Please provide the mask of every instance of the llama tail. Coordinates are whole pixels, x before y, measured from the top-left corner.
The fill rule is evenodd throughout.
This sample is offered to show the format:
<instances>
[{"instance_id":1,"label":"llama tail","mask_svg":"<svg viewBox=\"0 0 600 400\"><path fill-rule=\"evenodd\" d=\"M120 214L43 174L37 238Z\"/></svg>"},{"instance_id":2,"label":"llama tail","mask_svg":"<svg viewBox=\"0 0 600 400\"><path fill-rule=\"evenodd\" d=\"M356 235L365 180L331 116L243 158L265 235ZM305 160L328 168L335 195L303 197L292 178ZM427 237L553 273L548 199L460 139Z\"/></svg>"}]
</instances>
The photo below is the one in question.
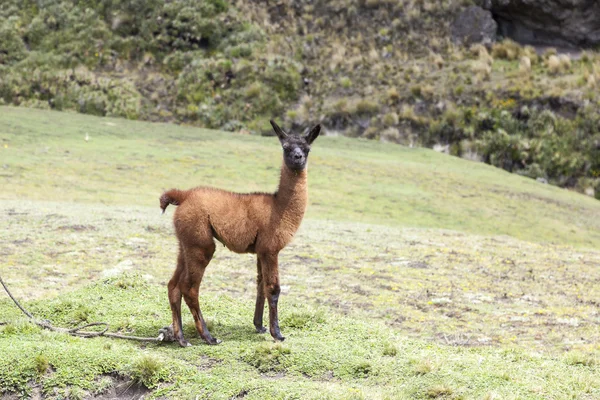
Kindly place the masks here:
<instances>
[{"instance_id":1,"label":"llama tail","mask_svg":"<svg viewBox=\"0 0 600 400\"><path fill-rule=\"evenodd\" d=\"M163 215L169 204L177 206L182 204L185 201L189 194L189 191L184 191L176 189L172 189L165 192L161 195L160 200L160 205Z\"/></svg>"}]
</instances>

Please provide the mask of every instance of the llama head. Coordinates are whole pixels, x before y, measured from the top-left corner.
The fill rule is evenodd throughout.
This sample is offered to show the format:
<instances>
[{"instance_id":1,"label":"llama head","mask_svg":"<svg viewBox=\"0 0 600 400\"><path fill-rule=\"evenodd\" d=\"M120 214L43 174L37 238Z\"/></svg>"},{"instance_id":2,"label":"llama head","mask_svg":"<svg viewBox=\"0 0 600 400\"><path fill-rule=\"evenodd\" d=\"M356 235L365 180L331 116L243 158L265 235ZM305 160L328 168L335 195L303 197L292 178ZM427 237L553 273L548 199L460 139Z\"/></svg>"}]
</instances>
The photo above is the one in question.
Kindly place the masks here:
<instances>
[{"instance_id":1,"label":"llama head","mask_svg":"<svg viewBox=\"0 0 600 400\"><path fill-rule=\"evenodd\" d=\"M307 160L311 145L318 136L321 129L320 125L314 126L307 135L287 134L272 120L270 122L281 143L284 153L284 162L289 169L296 171L302 170L306 168Z\"/></svg>"}]
</instances>

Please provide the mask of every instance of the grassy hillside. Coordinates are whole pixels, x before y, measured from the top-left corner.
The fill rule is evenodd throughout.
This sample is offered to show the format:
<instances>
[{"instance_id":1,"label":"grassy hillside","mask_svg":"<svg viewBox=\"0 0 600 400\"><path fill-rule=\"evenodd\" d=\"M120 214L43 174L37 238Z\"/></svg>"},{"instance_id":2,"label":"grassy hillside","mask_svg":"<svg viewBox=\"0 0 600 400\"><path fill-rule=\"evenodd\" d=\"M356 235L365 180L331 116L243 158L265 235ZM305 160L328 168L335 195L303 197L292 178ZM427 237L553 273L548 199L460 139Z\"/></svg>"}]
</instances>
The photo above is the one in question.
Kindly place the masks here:
<instances>
[{"instance_id":1,"label":"grassy hillside","mask_svg":"<svg viewBox=\"0 0 600 400\"><path fill-rule=\"evenodd\" d=\"M125 120L91 118L75 114L63 114L2 107L3 190L0 198L22 197L41 200L78 201L157 207L160 191L173 187L187 188L199 185L213 185L237 191L273 191L277 185L281 160L278 139L242 135L230 136L209 131L170 125L137 123ZM455 229L480 234L505 234L528 240L596 246L600 243L600 205L593 199L501 171L488 166L442 155L426 149L385 146L381 143L326 137L319 140L311 157L310 181L311 185L309 217L403 226Z\"/></svg>"},{"instance_id":2,"label":"grassy hillside","mask_svg":"<svg viewBox=\"0 0 600 400\"><path fill-rule=\"evenodd\" d=\"M506 40L489 46L464 47L451 41L450 28L455 16L474 1L368 0L319 0L241 1L207 0L148 1L4 0L0 7L0 104L59 110L72 110L87 114L159 121L172 121L237 132L270 133L268 118L275 116L300 128L321 121L328 130L351 136L426 147L439 146L452 155L475 159L533 178L542 178L561 187L569 187L600 198L600 122L598 88L600 77L600 56L595 51L559 55L555 49L541 51Z\"/></svg>"},{"instance_id":3,"label":"grassy hillside","mask_svg":"<svg viewBox=\"0 0 600 400\"><path fill-rule=\"evenodd\" d=\"M0 348L0 392L75 398L124 396L148 392L150 397L213 398L472 398L591 399L599 397L600 335L597 296L600 279L599 225L600 205L589 197L519 177L485 165L447 157L429 150L404 148L337 137L322 137L315 142L310 158L310 204L307 218L293 243L281 253L281 326L287 341L277 346L270 338L252 333L251 315L255 290L253 257L218 249L200 289L203 311L221 345L210 348L194 337L190 313L184 312L185 331L195 347L183 350L174 345L148 345L104 339L78 339L43 331L27 323L5 296L0 305ZM65 327L93 321L108 321L113 332L153 336L171 320L165 286L172 270L177 250L169 215L159 216L158 196L163 188L208 184L239 191L274 190L281 156L277 139L81 115L3 107L0 111L0 216L0 274L36 316Z\"/></svg>"}]
</instances>

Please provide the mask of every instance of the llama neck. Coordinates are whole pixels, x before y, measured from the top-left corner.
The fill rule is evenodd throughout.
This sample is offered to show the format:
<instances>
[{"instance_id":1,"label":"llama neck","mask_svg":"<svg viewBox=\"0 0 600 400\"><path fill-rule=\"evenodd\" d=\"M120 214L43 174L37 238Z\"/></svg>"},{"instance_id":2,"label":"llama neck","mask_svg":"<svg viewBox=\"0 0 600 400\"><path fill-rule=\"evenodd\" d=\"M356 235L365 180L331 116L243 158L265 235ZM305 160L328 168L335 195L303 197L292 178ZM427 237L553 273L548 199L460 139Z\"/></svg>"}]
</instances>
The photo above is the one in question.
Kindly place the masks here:
<instances>
[{"instance_id":1,"label":"llama neck","mask_svg":"<svg viewBox=\"0 0 600 400\"><path fill-rule=\"evenodd\" d=\"M281 175L278 190L275 197L275 202L281 216L282 222L289 226L296 229L299 227L305 212L308 198L307 187L307 170L297 171L290 170L284 163L281 169Z\"/></svg>"}]
</instances>

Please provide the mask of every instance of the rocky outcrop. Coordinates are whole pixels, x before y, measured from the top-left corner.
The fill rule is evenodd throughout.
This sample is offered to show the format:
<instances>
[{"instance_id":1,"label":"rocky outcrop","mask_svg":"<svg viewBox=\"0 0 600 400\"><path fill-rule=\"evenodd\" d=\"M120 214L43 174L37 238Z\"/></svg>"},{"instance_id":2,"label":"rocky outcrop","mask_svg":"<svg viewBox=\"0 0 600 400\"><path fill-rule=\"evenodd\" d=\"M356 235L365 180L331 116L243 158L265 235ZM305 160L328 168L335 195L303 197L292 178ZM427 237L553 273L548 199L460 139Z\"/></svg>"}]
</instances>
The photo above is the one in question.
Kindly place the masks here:
<instances>
[{"instance_id":1,"label":"rocky outcrop","mask_svg":"<svg viewBox=\"0 0 600 400\"><path fill-rule=\"evenodd\" d=\"M499 26L499 34L525 44L576 47L590 47L600 44L600 2L595 0L487 0L481 2L482 6L489 8L493 14Z\"/></svg>"},{"instance_id":2,"label":"rocky outcrop","mask_svg":"<svg viewBox=\"0 0 600 400\"><path fill-rule=\"evenodd\" d=\"M497 23L493 18L491 12L476 6L471 6L462 11L456 18L452 25L452 37L454 41L469 45L475 43L482 43L487 44L495 41L497 29Z\"/></svg>"}]
</instances>

